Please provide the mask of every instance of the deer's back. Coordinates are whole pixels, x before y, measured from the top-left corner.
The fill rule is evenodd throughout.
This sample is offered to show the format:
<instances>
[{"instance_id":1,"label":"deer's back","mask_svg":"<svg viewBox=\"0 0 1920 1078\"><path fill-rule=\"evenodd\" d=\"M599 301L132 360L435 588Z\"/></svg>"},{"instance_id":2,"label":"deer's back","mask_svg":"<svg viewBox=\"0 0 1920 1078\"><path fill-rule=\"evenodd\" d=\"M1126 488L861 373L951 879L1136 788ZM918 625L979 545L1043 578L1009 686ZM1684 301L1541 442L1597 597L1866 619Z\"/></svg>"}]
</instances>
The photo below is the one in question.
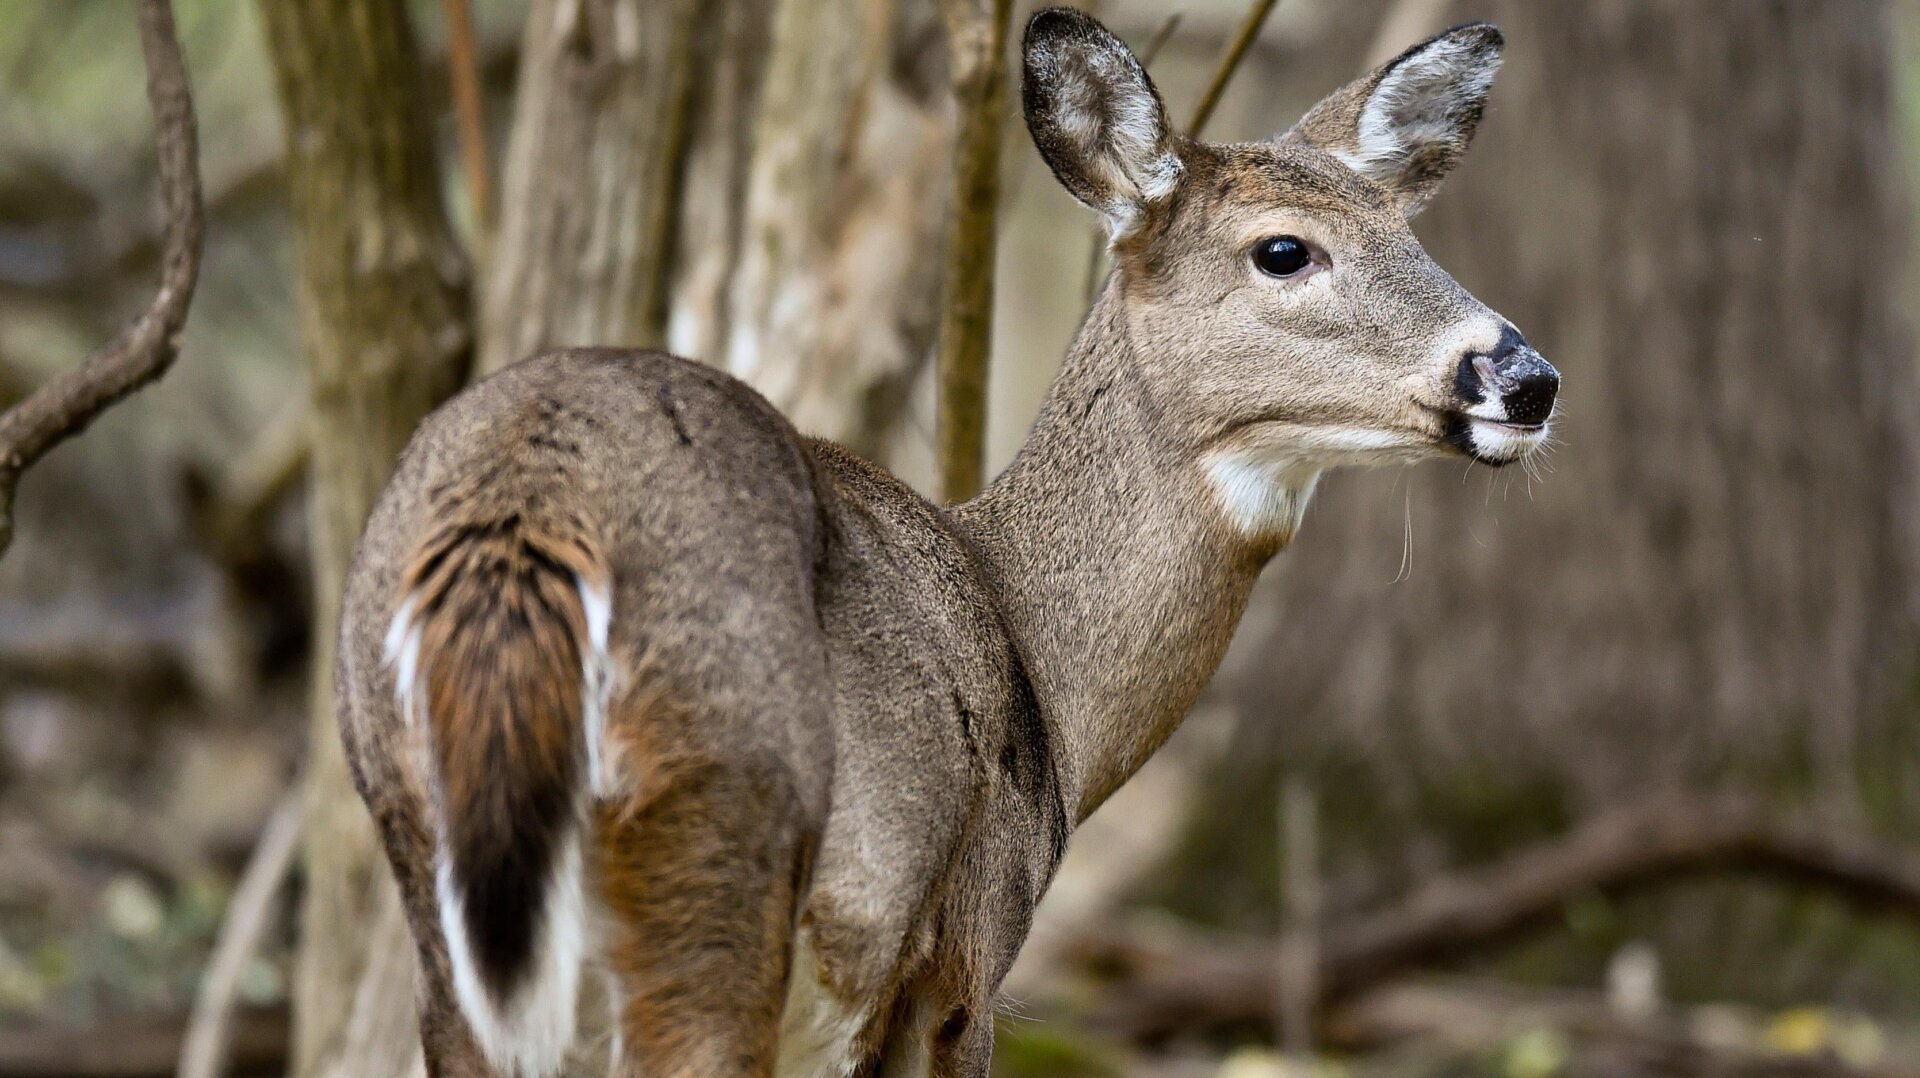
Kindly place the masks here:
<instances>
[{"instance_id":1,"label":"deer's back","mask_svg":"<svg viewBox=\"0 0 1920 1078\"><path fill-rule=\"evenodd\" d=\"M1014 951L1068 832L1047 737L1020 649L1001 619L993 585L970 544L943 513L883 471L830 444L804 439L758 394L721 371L654 351L574 350L529 359L465 391L430 417L404 455L369 524L350 579L342 643L343 725L359 785L376 812L419 813L426 787L409 762L383 640L401 597L409 561L449 518L500 522L532 517L588 536L612 578L612 656L625 692L642 691L663 672L674 685L696 685L717 713L754 712L759 718L728 728L727 745L745 761L771 753L797 762L831 806L803 921L820 963L843 982L896 982L935 953L962 913L942 910L958 887L990 893L998 905L969 904L964 915L995 939L992 958L972 976L997 980ZM817 690L804 668L823 642L830 661L831 729L797 726L798 709L757 705ZM1000 836L997 858L975 839L985 831ZM1016 830L1033 841L1004 842Z\"/></svg>"}]
</instances>

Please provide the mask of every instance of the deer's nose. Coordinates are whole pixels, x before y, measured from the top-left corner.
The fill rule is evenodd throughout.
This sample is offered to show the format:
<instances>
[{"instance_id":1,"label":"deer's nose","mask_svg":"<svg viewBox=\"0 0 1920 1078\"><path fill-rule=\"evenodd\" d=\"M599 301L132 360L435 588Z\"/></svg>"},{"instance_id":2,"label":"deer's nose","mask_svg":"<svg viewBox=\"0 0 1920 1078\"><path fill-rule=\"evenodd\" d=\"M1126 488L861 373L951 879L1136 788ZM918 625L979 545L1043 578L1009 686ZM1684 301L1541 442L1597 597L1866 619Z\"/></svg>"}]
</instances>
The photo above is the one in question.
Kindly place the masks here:
<instances>
[{"instance_id":1,"label":"deer's nose","mask_svg":"<svg viewBox=\"0 0 1920 1078\"><path fill-rule=\"evenodd\" d=\"M1551 414L1559 385L1559 373L1509 325L1491 351L1470 353L1462 358L1456 379L1456 388L1464 399L1478 406L1469 413L1478 414L1489 406L1497 406L1499 414L1481 417L1519 425L1534 426L1545 422Z\"/></svg>"}]
</instances>

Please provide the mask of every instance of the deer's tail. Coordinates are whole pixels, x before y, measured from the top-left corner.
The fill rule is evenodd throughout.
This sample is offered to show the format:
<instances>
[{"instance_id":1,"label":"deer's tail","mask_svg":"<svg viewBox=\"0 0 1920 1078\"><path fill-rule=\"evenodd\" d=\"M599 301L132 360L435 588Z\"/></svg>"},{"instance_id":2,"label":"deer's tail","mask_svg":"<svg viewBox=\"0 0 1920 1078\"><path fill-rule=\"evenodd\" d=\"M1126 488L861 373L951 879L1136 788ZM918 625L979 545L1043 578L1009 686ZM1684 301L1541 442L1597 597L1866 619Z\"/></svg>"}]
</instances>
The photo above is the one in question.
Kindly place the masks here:
<instances>
[{"instance_id":1,"label":"deer's tail","mask_svg":"<svg viewBox=\"0 0 1920 1078\"><path fill-rule=\"evenodd\" d=\"M612 578L596 543L578 521L537 522L516 510L467 514L430 534L405 572L399 605L385 641L401 709L422 746L436 837L436 882L441 922L459 1003L486 1055L509 1073L545 1074L558 1065L571 1039L586 938L581 866L582 820L605 718Z\"/></svg>"}]
</instances>

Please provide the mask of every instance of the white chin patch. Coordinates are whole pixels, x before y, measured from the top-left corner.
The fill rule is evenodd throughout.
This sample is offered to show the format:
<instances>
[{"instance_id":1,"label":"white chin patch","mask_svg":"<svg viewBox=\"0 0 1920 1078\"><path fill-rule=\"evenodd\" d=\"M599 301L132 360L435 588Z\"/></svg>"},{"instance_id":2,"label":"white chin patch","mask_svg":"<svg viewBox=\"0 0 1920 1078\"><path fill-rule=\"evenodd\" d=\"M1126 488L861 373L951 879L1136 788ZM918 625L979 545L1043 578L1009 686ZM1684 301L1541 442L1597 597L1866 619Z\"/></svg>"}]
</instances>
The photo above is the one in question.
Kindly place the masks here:
<instances>
[{"instance_id":1,"label":"white chin patch","mask_svg":"<svg viewBox=\"0 0 1920 1078\"><path fill-rule=\"evenodd\" d=\"M1548 437L1548 427L1526 428L1469 416L1470 436L1475 456L1491 463L1509 463L1519 460L1544 444Z\"/></svg>"}]
</instances>

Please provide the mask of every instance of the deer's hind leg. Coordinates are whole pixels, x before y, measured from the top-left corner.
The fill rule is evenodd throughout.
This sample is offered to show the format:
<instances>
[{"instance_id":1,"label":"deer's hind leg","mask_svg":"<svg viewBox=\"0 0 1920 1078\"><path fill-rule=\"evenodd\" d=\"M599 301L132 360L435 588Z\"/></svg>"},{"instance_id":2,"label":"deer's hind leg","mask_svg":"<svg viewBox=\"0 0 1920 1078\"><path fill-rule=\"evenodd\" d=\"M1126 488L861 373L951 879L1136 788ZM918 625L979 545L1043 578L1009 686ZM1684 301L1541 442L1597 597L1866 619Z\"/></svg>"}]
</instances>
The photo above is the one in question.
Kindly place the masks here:
<instances>
[{"instance_id":1,"label":"deer's hind leg","mask_svg":"<svg viewBox=\"0 0 1920 1078\"><path fill-rule=\"evenodd\" d=\"M629 717L647 731L626 758L633 763L632 797L603 799L596 820L596 886L606 917L605 954L618 1016L617 1074L664 1078L771 1075L794 942L795 921L826 815L824 779L784 758L784 754L710 711L679 709ZM832 745L823 714L816 734ZM780 721L792 722L794 700Z\"/></svg>"}]
</instances>

